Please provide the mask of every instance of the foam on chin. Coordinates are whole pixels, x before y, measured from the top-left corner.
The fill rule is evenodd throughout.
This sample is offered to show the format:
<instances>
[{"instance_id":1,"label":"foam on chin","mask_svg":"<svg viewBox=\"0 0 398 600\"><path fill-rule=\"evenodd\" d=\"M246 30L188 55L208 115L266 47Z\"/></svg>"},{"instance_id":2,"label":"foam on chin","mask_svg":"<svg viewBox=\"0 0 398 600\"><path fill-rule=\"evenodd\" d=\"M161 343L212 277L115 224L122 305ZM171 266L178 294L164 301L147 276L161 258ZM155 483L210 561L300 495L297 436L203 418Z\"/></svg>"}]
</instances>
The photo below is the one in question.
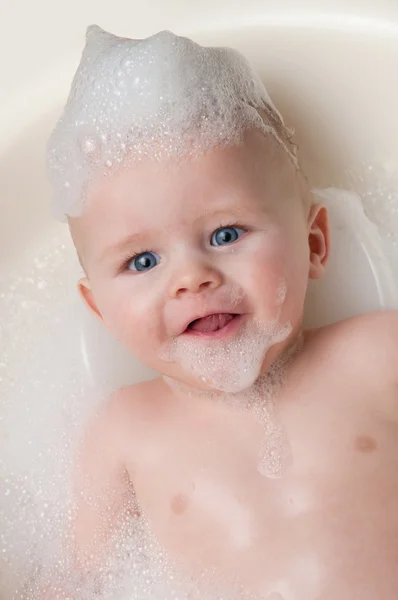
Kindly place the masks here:
<instances>
[{"instance_id":1,"label":"foam on chin","mask_svg":"<svg viewBox=\"0 0 398 600\"><path fill-rule=\"evenodd\" d=\"M264 325L255 319L248 318L233 337L225 339L191 339L187 337L176 337L167 346L162 356L163 360L170 362L179 362L186 372L213 388L226 393L238 393L252 386L259 376L263 362L267 353L272 346L287 339L292 330L291 323L281 325L276 318Z\"/></svg>"},{"instance_id":2,"label":"foam on chin","mask_svg":"<svg viewBox=\"0 0 398 600\"><path fill-rule=\"evenodd\" d=\"M282 307L287 297L287 282L283 276L280 281L268 321L263 322L247 313L239 329L233 334L219 338L190 336L183 335L172 338L166 345L161 356L162 360L179 363L186 373L194 376L197 380L215 390L229 394L236 394L246 390L250 393L250 389L259 377L264 360L271 347L286 340L292 331L292 326L290 322L281 323L281 317ZM243 289L239 286L230 283L219 297L219 306L226 313L242 312L238 309L246 306L244 299L245 295ZM203 311L206 312L207 299L203 297Z\"/></svg>"}]
</instances>

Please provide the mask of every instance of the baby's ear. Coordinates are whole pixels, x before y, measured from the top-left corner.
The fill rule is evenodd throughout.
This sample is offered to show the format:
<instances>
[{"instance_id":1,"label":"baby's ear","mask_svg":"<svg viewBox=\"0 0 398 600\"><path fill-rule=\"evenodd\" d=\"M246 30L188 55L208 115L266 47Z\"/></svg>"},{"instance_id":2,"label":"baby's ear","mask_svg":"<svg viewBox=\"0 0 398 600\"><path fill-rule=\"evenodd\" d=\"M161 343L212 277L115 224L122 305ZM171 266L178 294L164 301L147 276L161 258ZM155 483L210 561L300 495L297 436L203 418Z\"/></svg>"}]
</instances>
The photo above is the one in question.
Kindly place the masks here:
<instances>
[{"instance_id":1,"label":"baby's ear","mask_svg":"<svg viewBox=\"0 0 398 600\"><path fill-rule=\"evenodd\" d=\"M315 204L311 206L308 218L308 238L310 258L309 271L309 277L312 279L318 279L323 276L326 264L329 256L330 243L329 236L329 225L327 208L321 204Z\"/></svg>"},{"instance_id":2,"label":"baby's ear","mask_svg":"<svg viewBox=\"0 0 398 600\"><path fill-rule=\"evenodd\" d=\"M80 294L84 302L91 312L102 322L103 318L98 308L92 291L90 285L88 278L84 277L85 278L80 279L77 286Z\"/></svg>"}]
</instances>

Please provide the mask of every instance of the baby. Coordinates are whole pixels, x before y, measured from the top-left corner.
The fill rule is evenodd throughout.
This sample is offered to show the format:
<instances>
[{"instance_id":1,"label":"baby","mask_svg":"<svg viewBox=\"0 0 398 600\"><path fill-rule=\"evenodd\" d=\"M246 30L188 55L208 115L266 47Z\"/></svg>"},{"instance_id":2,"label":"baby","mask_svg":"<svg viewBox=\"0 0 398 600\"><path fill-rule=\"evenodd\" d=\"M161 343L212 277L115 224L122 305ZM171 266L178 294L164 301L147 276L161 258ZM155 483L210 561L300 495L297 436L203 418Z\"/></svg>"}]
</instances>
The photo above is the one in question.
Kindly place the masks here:
<instances>
[{"instance_id":1,"label":"baby","mask_svg":"<svg viewBox=\"0 0 398 600\"><path fill-rule=\"evenodd\" d=\"M113 535L125 516L146 519L152 534L166 554L194 581L205 573L260 600L396 600L398 596L398 315L394 312L368 314L313 331L302 331L303 309L308 280L322 277L330 250L326 207L314 203L306 180L300 170L290 133L262 84L240 53L226 48L205 48L165 31L141 41L118 38L92 26L67 105L49 144L49 168L58 212L66 216L85 276L78 284L82 298L97 318L141 361L161 374L160 378L118 390L91 423L82 444L76 479L76 519L72 528L76 568L99 569Z\"/></svg>"}]
</instances>

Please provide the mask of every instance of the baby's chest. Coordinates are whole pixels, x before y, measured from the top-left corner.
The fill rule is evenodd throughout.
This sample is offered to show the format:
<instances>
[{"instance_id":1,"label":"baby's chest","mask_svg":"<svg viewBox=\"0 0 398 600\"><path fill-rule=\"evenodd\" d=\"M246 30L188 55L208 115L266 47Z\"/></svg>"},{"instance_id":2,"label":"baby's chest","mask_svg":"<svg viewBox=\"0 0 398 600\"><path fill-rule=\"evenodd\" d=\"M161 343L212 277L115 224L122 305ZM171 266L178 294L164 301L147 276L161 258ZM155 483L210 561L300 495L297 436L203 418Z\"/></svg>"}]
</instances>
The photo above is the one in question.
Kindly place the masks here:
<instances>
[{"instance_id":1,"label":"baby's chest","mask_svg":"<svg viewBox=\"0 0 398 600\"><path fill-rule=\"evenodd\" d=\"M398 499L398 431L396 426L361 408L357 400L351 407L343 396L322 406L322 398L298 398L295 408L282 411L270 429L265 423L244 415L216 415L194 424L188 420L184 428L170 429L169 434L153 438L142 453L140 463L135 467L133 481L140 506L149 517L155 534L172 554L194 564L208 563L213 566L254 570L250 577L263 577L265 563L270 567L269 577L294 569L295 561L307 554L331 564L331 555L343 552L358 556L358 548L349 549L363 532L360 526L362 518L367 520L366 534L371 544L384 544L378 522L387 519L393 530L398 531L395 506ZM277 427L284 434L274 448L278 453L278 443L289 450L289 458L284 471L275 477L259 469L267 438Z\"/></svg>"},{"instance_id":2,"label":"baby's chest","mask_svg":"<svg viewBox=\"0 0 398 600\"><path fill-rule=\"evenodd\" d=\"M382 472L397 468L398 452L398 388L385 390L371 389L357 381L334 379L329 372L328 377L321 381L308 381L298 389L290 391L281 410L281 419L292 449L294 468L297 474L309 471L315 476L317 472L333 474L340 473L371 472L376 468ZM395 414L390 408L395 404Z\"/></svg>"},{"instance_id":3,"label":"baby's chest","mask_svg":"<svg viewBox=\"0 0 398 600\"><path fill-rule=\"evenodd\" d=\"M214 422L210 415L194 424L188 419L184 427L176 429L170 428L166 434L160 434L153 443L142 449L141 460L135 467L132 478L138 501L142 510L147 513L158 536L167 540L168 545L184 546L195 544L213 551L223 552L222 546L244 547L250 543L257 528L257 512L270 512L265 503L267 496L264 488L268 483L259 471L261 443L265 435L260 424L244 415L229 417L227 413L220 419L216 414ZM253 503L262 505L255 508Z\"/></svg>"}]
</instances>

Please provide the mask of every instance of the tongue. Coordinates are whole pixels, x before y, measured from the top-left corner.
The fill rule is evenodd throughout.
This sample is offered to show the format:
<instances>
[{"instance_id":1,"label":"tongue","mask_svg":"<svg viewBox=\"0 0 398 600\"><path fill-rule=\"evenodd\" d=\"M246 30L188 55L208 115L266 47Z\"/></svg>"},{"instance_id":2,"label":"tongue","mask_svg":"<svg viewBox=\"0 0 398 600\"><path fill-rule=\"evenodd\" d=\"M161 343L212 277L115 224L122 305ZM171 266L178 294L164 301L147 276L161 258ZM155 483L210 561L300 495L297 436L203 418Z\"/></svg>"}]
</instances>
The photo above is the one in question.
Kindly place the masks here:
<instances>
[{"instance_id":1,"label":"tongue","mask_svg":"<svg viewBox=\"0 0 398 600\"><path fill-rule=\"evenodd\" d=\"M222 313L218 314L215 314L195 320L188 328L195 331L204 332L213 332L218 330L226 326L234 317L234 315L227 313Z\"/></svg>"}]
</instances>

